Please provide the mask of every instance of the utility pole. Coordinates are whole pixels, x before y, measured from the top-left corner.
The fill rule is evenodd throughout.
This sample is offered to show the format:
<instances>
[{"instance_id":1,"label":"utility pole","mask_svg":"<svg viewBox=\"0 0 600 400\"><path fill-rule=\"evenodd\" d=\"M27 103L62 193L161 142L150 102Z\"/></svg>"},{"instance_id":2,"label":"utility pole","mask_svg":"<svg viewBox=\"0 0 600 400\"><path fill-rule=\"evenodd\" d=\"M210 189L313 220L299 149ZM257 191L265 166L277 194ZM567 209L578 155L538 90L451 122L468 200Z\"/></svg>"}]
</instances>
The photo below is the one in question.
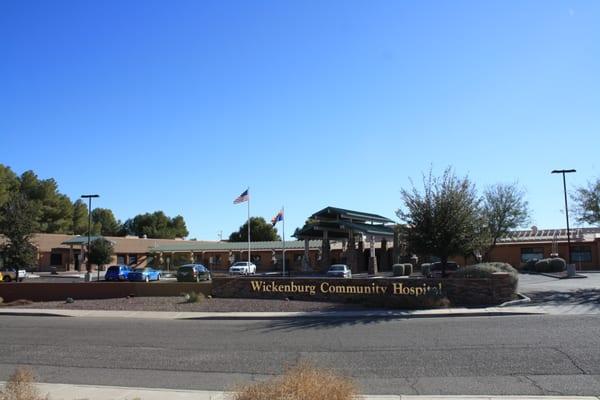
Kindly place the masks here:
<instances>
[{"instance_id":1,"label":"utility pole","mask_svg":"<svg viewBox=\"0 0 600 400\"><path fill-rule=\"evenodd\" d=\"M97 198L100 196L97 194L90 194L86 195L81 195L81 198L87 198L89 202L88 205L88 230L87 234L88 238L87 244L86 267L88 274L91 274L91 264L89 258L90 249L91 235L91 221L92 215L91 202L92 198ZM99 280L99 276L100 272L98 268L98 282Z\"/></svg>"},{"instance_id":2,"label":"utility pole","mask_svg":"<svg viewBox=\"0 0 600 400\"><path fill-rule=\"evenodd\" d=\"M565 210L567 229L567 241L568 245L567 252L567 266L571 265L571 250L570 231L568 211L567 195L566 184L566 179L565 175L568 173L575 173L576 171L575 169L563 170L555 170L551 171L551 174L558 174L558 173L562 174L563 182L564 196Z\"/></svg>"}]
</instances>

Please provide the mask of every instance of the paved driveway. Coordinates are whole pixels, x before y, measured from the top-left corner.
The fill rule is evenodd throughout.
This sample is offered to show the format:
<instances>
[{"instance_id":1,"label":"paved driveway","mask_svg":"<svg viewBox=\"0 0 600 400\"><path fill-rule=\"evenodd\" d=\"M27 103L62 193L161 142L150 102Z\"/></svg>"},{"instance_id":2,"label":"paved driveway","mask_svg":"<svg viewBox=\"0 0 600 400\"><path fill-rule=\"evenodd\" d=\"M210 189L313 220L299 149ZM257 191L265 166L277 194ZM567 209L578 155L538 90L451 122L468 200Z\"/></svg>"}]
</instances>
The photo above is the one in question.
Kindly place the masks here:
<instances>
[{"instance_id":1,"label":"paved driveway","mask_svg":"<svg viewBox=\"0 0 600 400\"><path fill-rule=\"evenodd\" d=\"M600 314L600 273L585 273L586 278L564 279L558 279L541 275L535 275L521 274L519 280L519 291L529 297L533 301L524 306L537 306L550 313L555 314Z\"/></svg>"},{"instance_id":2,"label":"paved driveway","mask_svg":"<svg viewBox=\"0 0 600 400\"><path fill-rule=\"evenodd\" d=\"M537 292L548 292L552 291L559 292L565 292L576 291L584 289L593 289L600 290L600 273L585 273L586 278L562 279L558 279L542 275L526 274L519 274L519 291L525 294Z\"/></svg>"}]
</instances>

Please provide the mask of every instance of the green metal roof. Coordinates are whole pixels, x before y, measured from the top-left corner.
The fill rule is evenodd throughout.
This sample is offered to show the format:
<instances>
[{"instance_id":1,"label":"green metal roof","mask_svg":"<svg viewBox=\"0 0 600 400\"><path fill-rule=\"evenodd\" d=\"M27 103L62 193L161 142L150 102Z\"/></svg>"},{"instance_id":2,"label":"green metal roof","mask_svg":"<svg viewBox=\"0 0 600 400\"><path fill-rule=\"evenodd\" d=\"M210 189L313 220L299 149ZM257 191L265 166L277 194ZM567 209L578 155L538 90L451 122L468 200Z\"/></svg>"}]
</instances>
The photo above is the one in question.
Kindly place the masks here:
<instances>
[{"instance_id":1,"label":"green metal roof","mask_svg":"<svg viewBox=\"0 0 600 400\"><path fill-rule=\"evenodd\" d=\"M389 237L393 237L394 233L393 226L388 226L395 221L379 215L344 209L333 207L327 207L315 213L310 217L309 222L294 236L300 239L309 238L323 238L323 231L327 231L329 239L347 239L350 231L357 233L361 233L368 236Z\"/></svg>"},{"instance_id":2,"label":"green metal roof","mask_svg":"<svg viewBox=\"0 0 600 400\"><path fill-rule=\"evenodd\" d=\"M192 251L196 252L203 251L243 251L248 249L248 242L209 242L197 241L195 242L186 242L160 245L149 248L149 252L179 252ZM283 246L283 241L266 241L262 242L251 242L250 247L252 251L265 250L281 250ZM295 249L300 250L304 249L304 241L286 241L285 244L286 249L291 250ZM319 248L321 245L321 240L311 240L309 243L309 248Z\"/></svg>"},{"instance_id":3,"label":"green metal roof","mask_svg":"<svg viewBox=\"0 0 600 400\"><path fill-rule=\"evenodd\" d=\"M330 218L336 218L351 219L354 221L368 222L390 223L394 223L394 221L380 215L350 210L329 206L315 213L311 217L311 219Z\"/></svg>"},{"instance_id":4,"label":"green metal roof","mask_svg":"<svg viewBox=\"0 0 600 400\"><path fill-rule=\"evenodd\" d=\"M373 224L357 223L344 220L340 220L336 221L318 221L312 224L305 225L296 235L297 238L323 238L323 231L327 230L329 239L347 239L349 230L357 233L361 233L368 236L393 237L394 233L393 227L380 224Z\"/></svg>"},{"instance_id":5,"label":"green metal roof","mask_svg":"<svg viewBox=\"0 0 600 400\"><path fill-rule=\"evenodd\" d=\"M88 241L88 237L86 236L75 236L63 242L61 243L63 244L68 245L72 244L75 245L86 244L87 246ZM90 236L90 242L91 242L97 239L106 239L102 236Z\"/></svg>"}]
</instances>

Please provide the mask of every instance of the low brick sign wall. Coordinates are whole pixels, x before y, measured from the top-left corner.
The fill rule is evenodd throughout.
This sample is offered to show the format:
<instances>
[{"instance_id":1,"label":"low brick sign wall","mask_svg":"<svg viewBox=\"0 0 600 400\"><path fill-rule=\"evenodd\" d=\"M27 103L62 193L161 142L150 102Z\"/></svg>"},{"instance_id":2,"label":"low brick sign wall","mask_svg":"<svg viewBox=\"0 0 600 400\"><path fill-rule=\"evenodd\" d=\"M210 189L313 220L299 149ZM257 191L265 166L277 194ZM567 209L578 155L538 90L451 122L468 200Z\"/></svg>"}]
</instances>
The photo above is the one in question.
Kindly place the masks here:
<instances>
[{"instance_id":1,"label":"low brick sign wall","mask_svg":"<svg viewBox=\"0 0 600 400\"><path fill-rule=\"evenodd\" d=\"M70 297L74 299L96 299L117 298L130 296L143 297L172 296L179 296L183 293L192 291L199 292L209 295L211 291L211 283L170 283L116 282L97 282L75 283L58 282L54 283L32 283L23 282L19 283L0 283L0 296L7 302L22 299L34 301L60 301Z\"/></svg>"},{"instance_id":2,"label":"low brick sign wall","mask_svg":"<svg viewBox=\"0 0 600 400\"><path fill-rule=\"evenodd\" d=\"M444 306L449 304L472 306L495 305L511 299L514 294L514 286L511 286L507 274L500 274L490 279L435 279L413 278L355 279L293 278L257 277L213 278L212 293L214 297L257 298L307 300L360 303L388 307L414 309Z\"/></svg>"}]
</instances>

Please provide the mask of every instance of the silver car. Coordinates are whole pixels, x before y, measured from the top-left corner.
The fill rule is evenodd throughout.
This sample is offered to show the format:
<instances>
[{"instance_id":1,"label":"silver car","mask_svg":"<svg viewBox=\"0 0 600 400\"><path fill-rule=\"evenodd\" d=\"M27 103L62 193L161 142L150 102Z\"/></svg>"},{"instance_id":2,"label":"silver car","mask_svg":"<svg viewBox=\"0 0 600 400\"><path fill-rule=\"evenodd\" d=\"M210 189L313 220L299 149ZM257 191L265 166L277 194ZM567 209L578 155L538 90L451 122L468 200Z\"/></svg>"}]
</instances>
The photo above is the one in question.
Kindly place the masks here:
<instances>
[{"instance_id":1,"label":"silver car","mask_svg":"<svg viewBox=\"0 0 600 400\"><path fill-rule=\"evenodd\" d=\"M327 272L327 276L332 277L350 278L352 277L352 273L350 269L347 265L343 264L335 264L330 266L329 270Z\"/></svg>"}]
</instances>

